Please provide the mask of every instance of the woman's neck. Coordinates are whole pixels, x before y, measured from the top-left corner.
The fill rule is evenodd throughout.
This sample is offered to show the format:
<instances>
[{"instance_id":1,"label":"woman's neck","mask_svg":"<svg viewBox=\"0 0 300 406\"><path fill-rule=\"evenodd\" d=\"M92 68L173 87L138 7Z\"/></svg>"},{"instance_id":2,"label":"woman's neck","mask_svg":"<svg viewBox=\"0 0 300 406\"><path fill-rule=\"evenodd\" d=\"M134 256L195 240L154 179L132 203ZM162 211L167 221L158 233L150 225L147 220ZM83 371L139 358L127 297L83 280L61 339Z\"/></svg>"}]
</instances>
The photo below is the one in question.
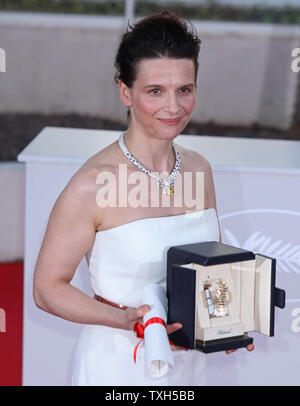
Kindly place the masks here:
<instances>
[{"instance_id":1,"label":"woman's neck","mask_svg":"<svg viewBox=\"0 0 300 406\"><path fill-rule=\"evenodd\" d=\"M175 163L175 154L173 146L173 140L163 140L150 135L146 135L142 130L141 132L133 131L129 127L125 134L124 139L125 144L130 153L147 169L153 172L165 173L169 174L173 170Z\"/></svg>"}]
</instances>

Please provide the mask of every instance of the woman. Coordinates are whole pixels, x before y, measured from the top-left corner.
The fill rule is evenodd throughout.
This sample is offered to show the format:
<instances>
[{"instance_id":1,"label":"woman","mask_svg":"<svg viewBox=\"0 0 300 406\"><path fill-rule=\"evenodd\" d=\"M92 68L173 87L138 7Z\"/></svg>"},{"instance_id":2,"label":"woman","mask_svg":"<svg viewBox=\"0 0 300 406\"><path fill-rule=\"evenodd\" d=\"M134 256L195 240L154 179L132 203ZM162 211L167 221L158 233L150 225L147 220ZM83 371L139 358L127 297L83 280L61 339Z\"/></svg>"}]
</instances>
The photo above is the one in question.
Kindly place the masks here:
<instances>
[{"instance_id":1,"label":"woman","mask_svg":"<svg viewBox=\"0 0 300 406\"><path fill-rule=\"evenodd\" d=\"M194 107L200 40L188 23L166 11L142 20L124 34L117 53L115 63L121 100L127 108L130 119L128 129L119 139L87 160L71 179L57 200L52 210L36 265L34 279L34 299L37 306L45 311L74 322L84 324L76 350L73 377L73 385L200 385L205 383L205 356L198 351L183 351L180 347L172 346L176 367L160 380L150 377L144 369L143 348L138 351L137 364L133 363L133 350L138 340L133 331L134 323L143 322L143 317L150 309L148 305L142 303L141 290L149 281L165 285L166 275L165 253L169 246L208 240L221 240L212 172L209 162L200 153L180 147L172 141L187 125ZM70 284L77 266L85 255L88 261L94 298L88 296ZM194 176L198 173L204 174L204 187L192 207L184 195L196 190L203 178ZM182 324L174 323L166 328L169 334L181 328ZM138 193L133 179L141 179L141 173L145 177L140 183ZM105 176L108 183L102 185ZM192 178L183 176L192 173Z\"/></svg>"}]
</instances>

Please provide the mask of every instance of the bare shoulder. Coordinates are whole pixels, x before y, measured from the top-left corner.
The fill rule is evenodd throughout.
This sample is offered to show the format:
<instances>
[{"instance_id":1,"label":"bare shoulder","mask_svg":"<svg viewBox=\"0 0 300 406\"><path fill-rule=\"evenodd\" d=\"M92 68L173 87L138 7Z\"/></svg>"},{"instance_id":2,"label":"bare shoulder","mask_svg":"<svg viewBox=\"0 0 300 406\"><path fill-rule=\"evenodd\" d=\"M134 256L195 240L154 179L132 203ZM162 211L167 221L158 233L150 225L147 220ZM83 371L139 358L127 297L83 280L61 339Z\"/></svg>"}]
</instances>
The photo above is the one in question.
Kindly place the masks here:
<instances>
[{"instance_id":1,"label":"bare shoulder","mask_svg":"<svg viewBox=\"0 0 300 406\"><path fill-rule=\"evenodd\" d=\"M189 171L193 173L200 172L204 173L204 208L216 208L216 199L214 182L212 168L210 163L206 157L202 154L194 150L189 149L178 146L178 151L182 156L182 160L184 163L184 171Z\"/></svg>"},{"instance_id":2,"label":"bare shoulder","mask_svg":"<svg viewBox=\"0 0 300 406\"><path fill-rule=\"evenodd\" d=\"M84 163L79 169L73 176L70 181L69 187L77 188L78 191L82 190L87 192L90 191L94 191L97 187L96 181L97 177L100 173L108 171L112 172L116 172L116 166L118 150L115 143L113 143L101 150L96 153L88 159Z\"/></svg>"},{"instance_id":3,"label":"bare shoulder","mask_svg":"<svg viewBox=\"0 0 300 406\"><path fill-rule=\"evenodd\" d=\"M211 171L211 165L207 158L202 154L197 151L190 149L185 148L177 144L175 144L178 150L182 157L182 159L191 169L198 170L207 171Z\"/></svg>"},{"instance_id":4,"label":"bare shoulder","mask_svg":"<svg viewBox=\"0 0 300 406\"><path fill-rule=\"evenodd\" d=\"M97 152L86 161L82 166L79 171L81 173L87 173L85 174L90 175L94 172L108 169L112 169L116 166L113 163L117 160L119 153L119 149L116 141L101 150Z\"/></svg>"},{"instance_id":5,"label":"bare shoulder","mask_svg":"<svg viewBox=\"0 0 300 406\"><path fill-rule=\"evenodd\" d=\"M111 145L106 148L98 152L86 161L84 163L72 176L59 196L57 200L56 205L70 206L80 208L93 217L95 225L99 223L99 207L97 204L96 197L99 186L97 183L97 179L100 174L108 171L115 172L115 167L112 150L115 148Z\"/></svg>"}]
</instances>

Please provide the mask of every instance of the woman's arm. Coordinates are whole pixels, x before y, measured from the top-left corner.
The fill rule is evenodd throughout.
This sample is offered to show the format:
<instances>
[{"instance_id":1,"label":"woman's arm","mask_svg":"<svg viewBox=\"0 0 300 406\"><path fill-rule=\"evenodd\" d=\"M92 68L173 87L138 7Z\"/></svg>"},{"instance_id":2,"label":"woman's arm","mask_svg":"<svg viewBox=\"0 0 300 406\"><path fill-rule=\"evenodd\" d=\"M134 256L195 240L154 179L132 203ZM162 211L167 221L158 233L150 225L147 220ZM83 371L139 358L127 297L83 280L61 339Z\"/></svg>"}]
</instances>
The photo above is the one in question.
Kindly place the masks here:
<instances>
[{"instance_id":1,"label":"woman's arm","mask_svg":"<svg viewBox=\"0 0 300 406\"><path fill-rule=\"evenodd\" d=\"M33 288L33 298L38 308L67 320L84 324L95 324L126 329L132 329L136 321L142 322L143 315L149 311L149 306L142 306L137 309L131 307L125 311L96 301L75 287L70 284L76 269L82 259L94 242L96 227L96 212L99 213L99 209L96 204L96 185L93 177L84 172L73 177L58 198L51 212L34 271Z\"/></svg>"}]
</instances>

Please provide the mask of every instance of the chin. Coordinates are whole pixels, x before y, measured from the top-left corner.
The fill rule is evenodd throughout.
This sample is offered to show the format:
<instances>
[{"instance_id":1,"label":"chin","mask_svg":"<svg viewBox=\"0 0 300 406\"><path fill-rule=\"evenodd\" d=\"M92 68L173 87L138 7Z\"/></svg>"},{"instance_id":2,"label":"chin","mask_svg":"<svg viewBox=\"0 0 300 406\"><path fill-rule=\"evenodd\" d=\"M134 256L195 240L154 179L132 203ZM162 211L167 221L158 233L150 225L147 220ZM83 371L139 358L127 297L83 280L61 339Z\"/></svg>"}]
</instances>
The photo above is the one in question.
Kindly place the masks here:
<instances>
[{"instance_id":1,"label":"chin","mask_svg":"<svg viewBox=\"0 0 300 406\"><path fill-rule=\"evenodd\" d=\"M180 133L179 129L178 129L172 128L174 129L170 129L164 130L159 129L155 132L157 133L159 138L162 139L167 140L171 140L177 137Z\"/></svg>"}]
</instances>

